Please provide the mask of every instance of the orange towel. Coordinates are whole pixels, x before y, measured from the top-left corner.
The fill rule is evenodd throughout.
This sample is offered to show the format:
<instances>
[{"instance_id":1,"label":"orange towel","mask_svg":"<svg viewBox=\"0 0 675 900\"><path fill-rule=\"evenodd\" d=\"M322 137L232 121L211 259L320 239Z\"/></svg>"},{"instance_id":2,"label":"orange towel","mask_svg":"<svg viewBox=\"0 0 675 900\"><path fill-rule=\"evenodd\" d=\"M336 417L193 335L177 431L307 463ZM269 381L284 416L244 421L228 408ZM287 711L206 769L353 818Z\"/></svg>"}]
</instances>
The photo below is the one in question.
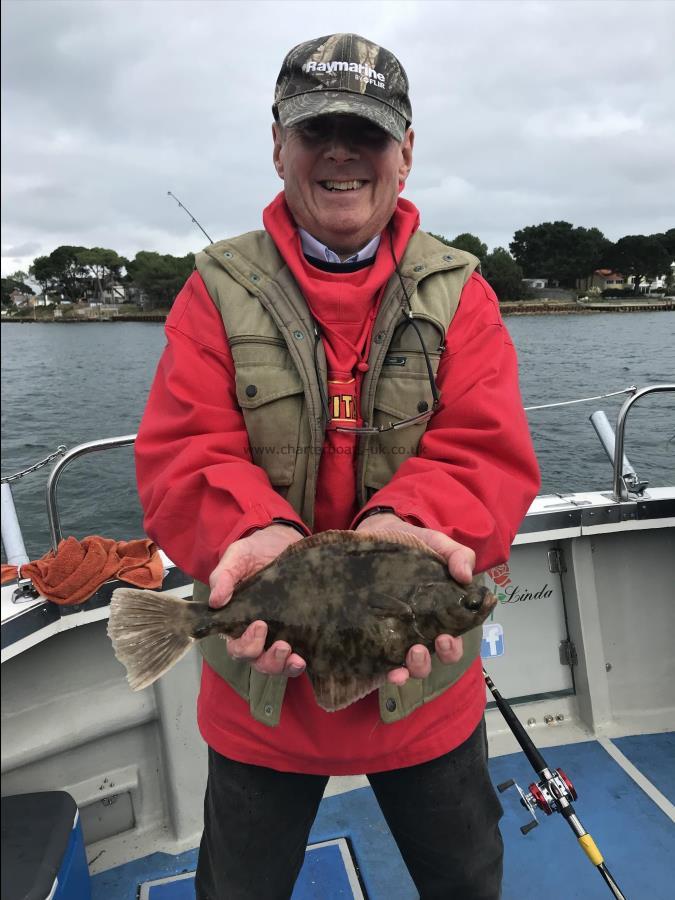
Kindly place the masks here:
<instances>
[{"instance_id":1,"label":"orange towel","mask_svg":"<svg viewBox=\"0 0 675 900\"><path fill-rule=\"evenodd\" d=\"M126 541L117 541L99 536L90 536L79 541L72 536L60 542L56 553L52 550L40 559L21 566L21 578L30 578L35 587L50 600L60 605L72 605L82 602L92 596L101 585L113 576L142 588L156 588L161 586L163 578L163 565L156 545L149 539ZM2 565L2 583L16 579L18 574L16 566Z\"/></svg>"}]
</instances>

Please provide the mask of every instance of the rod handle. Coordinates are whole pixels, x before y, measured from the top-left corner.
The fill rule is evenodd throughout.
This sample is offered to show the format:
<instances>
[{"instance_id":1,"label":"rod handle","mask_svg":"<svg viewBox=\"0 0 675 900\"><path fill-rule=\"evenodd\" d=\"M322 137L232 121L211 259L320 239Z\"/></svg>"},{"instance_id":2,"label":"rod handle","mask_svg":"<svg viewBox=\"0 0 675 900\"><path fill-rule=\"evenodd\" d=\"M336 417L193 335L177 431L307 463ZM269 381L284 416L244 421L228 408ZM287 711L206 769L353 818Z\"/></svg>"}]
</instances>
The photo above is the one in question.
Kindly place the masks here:
<instances>
[{"instance_id":1,"label":"rod handle","mask_svg":"<svg viewBox=\"0 0 675 900\"><path fill-rule=\"evenodd\" d=\"M600 866L604 861L603 857L590 834L586 834L578 837L578 842L594 866Z\"/></svg>"}]
</instances>

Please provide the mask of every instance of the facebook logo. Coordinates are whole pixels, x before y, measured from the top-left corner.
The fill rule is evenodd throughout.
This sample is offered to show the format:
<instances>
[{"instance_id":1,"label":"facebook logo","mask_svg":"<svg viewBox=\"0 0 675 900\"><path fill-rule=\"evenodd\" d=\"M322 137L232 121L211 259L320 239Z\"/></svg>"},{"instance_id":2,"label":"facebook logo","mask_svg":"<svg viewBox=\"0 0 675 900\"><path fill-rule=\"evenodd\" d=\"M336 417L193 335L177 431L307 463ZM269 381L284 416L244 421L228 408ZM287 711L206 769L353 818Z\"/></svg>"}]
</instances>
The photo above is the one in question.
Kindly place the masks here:
<instances>
[{"instance_id":1,"label":"facebook logo","mask_svg":"<svg viewBox=\"0 0 675 900\"><path fill-rule=\"evenodd\" d=\"M483 633L481 647L481 658L490 658L504 655L504 644L503 627L495 623L483 624Z\"/></svg>"}]
</instances>

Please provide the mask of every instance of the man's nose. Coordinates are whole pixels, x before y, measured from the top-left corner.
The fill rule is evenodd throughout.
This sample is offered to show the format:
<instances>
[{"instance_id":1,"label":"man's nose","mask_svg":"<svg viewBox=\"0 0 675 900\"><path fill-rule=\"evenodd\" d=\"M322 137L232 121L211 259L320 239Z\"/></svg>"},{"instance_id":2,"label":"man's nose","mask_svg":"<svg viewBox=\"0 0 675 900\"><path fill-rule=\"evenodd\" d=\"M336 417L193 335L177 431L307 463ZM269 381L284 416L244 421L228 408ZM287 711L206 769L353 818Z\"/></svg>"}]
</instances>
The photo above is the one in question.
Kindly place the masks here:
<instances>
[{"instance_id":1,"label":"man's nose","mask_svg":"<svg viewBox=\"0 0 675 900\"><path fill-rule=\"evenodd\" d=\"M349 140L345 135L339 133L335 133L327 140L324 152L324 157L339 163L345 162L359 157L358 151L353 141Z\"/></svg>"}]
</instances>

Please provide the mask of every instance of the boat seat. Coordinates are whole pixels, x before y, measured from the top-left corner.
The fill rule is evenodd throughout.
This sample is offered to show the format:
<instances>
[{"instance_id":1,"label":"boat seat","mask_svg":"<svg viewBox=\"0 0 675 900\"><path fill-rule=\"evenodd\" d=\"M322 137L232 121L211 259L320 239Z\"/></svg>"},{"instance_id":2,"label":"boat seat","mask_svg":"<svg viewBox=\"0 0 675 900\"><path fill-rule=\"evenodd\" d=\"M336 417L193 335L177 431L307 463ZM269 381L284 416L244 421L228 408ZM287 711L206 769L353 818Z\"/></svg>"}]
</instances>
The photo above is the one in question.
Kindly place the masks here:
<instances>
[{"instance_id":1,"label":"boat seat","mask_svg":"<svg viewBox=\"0 0 675 900\"><path fill-rule=\"evenodd\" d=\"M88 870L78 810L73 798L67 792L55 791L1 797L1 833L2 853L1 892L2 900L89 900L91 896Z\"/></svg>"}]
</instances>

